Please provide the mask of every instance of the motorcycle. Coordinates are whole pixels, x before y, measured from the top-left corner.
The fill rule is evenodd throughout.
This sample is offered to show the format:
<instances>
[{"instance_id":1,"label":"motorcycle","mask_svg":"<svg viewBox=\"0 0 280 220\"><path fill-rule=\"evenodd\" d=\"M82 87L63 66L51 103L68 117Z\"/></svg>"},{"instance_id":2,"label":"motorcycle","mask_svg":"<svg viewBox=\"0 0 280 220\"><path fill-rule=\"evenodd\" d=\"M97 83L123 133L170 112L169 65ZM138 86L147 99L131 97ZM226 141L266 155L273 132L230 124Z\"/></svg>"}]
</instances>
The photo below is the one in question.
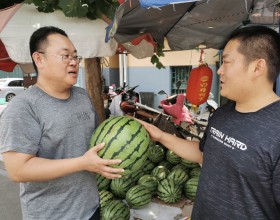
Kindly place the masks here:
<instances>
[{"instance_id":1,"label":"motorcycle","mask_svg":"<svg viewBox=\"0 0 280 220\"><path fill-rule=\"evenodd\" d=\"M163 89L157 93L160 94L165 94L167 97L160 102L160 106L163 110L163 112L171 116L171 120L174 124L182 136L187 139L194 140L192 139L200 140L202 137L208 123L208 119L210 116L216 109L218 105L214 100L213 94L210 94L209 98L205 104L205 110L202 114L197 106L190 105L189 103L185 103L185 94L178 94L170 96L169 97Z\"/></svg>"},{"instance_id":2,"label":"motorcycle","mask_svg":"<svg viewBox=\"0 0 280 220\"><path fill-rule=\"evenodd\" d=\"M110 110L110 114L113 115L118 116L122 116L127 114L131 115L135 110L136 106L133 104L140 101L140 97L139 93L134 90L138 87L138 85L130 88L126 89L127 85L126 87L125 82L123 86L123 87L118 88L115 90L115 94L116 94L112 99L112 100L108 108Z\"/></svg>"}]
</instances>

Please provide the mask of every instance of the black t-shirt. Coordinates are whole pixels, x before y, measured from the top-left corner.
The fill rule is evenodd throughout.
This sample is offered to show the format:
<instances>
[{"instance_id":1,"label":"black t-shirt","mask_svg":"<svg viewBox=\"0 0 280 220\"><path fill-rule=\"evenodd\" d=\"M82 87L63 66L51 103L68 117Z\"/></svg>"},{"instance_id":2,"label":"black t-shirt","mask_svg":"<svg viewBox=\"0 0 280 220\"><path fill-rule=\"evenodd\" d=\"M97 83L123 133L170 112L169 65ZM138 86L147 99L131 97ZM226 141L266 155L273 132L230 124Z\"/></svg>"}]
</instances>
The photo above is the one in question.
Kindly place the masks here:
<instances>
[{"instance_id":1,"label":"black t-shirt","mask_svg":"<svg viewBox=\"0 0 280 220\"><path fill-rule=\"evenodd\" d=\"M200 144L200 150L203 151L203 164L196 198L192 215L192 220L228 220L238 220L249 219L258 220L263 219L280 220L280 101L277 101L256 112L250 113L241 113L236 111L234 103L230 103L216 110L210 119L204 136Z\"/></svg>"}]
</instances>

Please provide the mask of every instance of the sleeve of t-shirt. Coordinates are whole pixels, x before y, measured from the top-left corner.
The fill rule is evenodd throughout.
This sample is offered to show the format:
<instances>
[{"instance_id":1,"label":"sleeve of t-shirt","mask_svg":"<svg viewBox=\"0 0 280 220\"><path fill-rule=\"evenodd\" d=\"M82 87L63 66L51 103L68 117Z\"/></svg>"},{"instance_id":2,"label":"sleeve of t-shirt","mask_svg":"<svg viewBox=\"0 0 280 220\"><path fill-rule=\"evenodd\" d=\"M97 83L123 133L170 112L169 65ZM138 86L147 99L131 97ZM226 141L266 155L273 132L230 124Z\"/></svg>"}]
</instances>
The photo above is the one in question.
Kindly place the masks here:
<instances>
[{"instance_id":1,"label":"sleeve of t-shirt","mask_svg":"<svg viewBox=\"0 0 280 220\"><path fill-rule=\"evenodd\" d=\"M15 152L30 154L35 155L39 149L39 145L41 137L41 129L35 114L30 104L23 100L19 100L16 102L10 102L1 116L0 121L0 153L11 151L17 151Z\"/></svg>"},{"instance_id":2,"label":"sleeve of t-shirt","mask_svg":"<svg viewBox=\"0 0 280 220\"><path fill-rule=\"evenodd\" d=\"M208 124L207 126L204 133L202 138L199 143L199 148L202 153L203 151L205 142L206 142L208 128Z\"/></svg>"},{"instance_id":3,"label":"sleeve of t-shirt","mask_svg":"<svg viewBox=\"0 0 280 220\"><path fill-rule=\"evenodd\" d=\"M207 136L209 129L210 125L208 124L210 124L212 119L216 112L215 112L211 114L208 119L208 123L205 130L201 140L200 140L199 144L199 148L202 153L204 148L204 147L207 137Z\"/></svg>"}]
</instances>

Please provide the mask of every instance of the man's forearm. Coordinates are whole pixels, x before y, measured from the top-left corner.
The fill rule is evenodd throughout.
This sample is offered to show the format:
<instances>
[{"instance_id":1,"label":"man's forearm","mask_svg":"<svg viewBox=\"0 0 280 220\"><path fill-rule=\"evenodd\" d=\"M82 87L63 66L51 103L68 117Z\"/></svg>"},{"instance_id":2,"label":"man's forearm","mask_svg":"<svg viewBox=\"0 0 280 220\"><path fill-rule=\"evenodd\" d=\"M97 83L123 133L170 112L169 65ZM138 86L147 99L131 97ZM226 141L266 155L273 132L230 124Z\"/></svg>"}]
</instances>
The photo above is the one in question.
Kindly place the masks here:
<instances>
[{"instance_id":1,"label":"man's forearm","mask_svg":"<svg viewBox=\"0 0 280 220\"><path fill-rule=\"evenodd\" d=\"M27 182L46 181L68 175L72 173L80 171L84 169L82 161L80 157L78 158L65 159L53 160L37 157L31 157L27 158L15 152L9 152L3 154L4 162L9 176L13 181L18 182Z\"/></svg>"}]
</instances>

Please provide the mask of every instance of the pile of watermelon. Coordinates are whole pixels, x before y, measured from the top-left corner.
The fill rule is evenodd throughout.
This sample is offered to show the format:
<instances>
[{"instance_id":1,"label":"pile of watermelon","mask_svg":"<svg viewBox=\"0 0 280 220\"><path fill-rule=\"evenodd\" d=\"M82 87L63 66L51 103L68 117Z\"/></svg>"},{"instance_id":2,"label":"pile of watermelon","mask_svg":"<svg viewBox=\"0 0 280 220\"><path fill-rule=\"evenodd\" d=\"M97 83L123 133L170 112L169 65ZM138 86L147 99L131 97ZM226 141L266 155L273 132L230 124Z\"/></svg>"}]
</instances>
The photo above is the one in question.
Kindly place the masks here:
<instances>
[{"instance_id":1,"label":"pile of watermelon","mask_svg":"<svg viewBox=\"0 0 280 220\"><path fill-rule=\"evenodd\" d=\"M97 138L102 134L104 138L100 138L99 142L106 142L106 147L100 152L100 156L107 155L114 155L114 158L122 159L126 163L122 163L127 167L122 166L126 171L122 178L111 180L97 174L97 180L100 198L101 214L101 219L104 220L118 219L123 220L129 220L130 216L130 209L140 209L146 206L151 202L153 197L157 197L162 201L168 203L177 203L183 196L194 202L201 169L200 165L183 159L159 143L151 141L146 131L140 123L133 119L125 116L117 116L119 117L109 118L98 127L91 140L91 146L98 144ZM127 150L122 144L115 144L119 146L110 147L110 144L118 139L118 136L125 130L126 134L122 136L122 143L138 143L128 147L131 151ZM123 151L127 152L120 158L117 156ZM115 132L114 127L118 128ZM130 125L129 129L125 128Z\"/></svg>"}]
</instances>

